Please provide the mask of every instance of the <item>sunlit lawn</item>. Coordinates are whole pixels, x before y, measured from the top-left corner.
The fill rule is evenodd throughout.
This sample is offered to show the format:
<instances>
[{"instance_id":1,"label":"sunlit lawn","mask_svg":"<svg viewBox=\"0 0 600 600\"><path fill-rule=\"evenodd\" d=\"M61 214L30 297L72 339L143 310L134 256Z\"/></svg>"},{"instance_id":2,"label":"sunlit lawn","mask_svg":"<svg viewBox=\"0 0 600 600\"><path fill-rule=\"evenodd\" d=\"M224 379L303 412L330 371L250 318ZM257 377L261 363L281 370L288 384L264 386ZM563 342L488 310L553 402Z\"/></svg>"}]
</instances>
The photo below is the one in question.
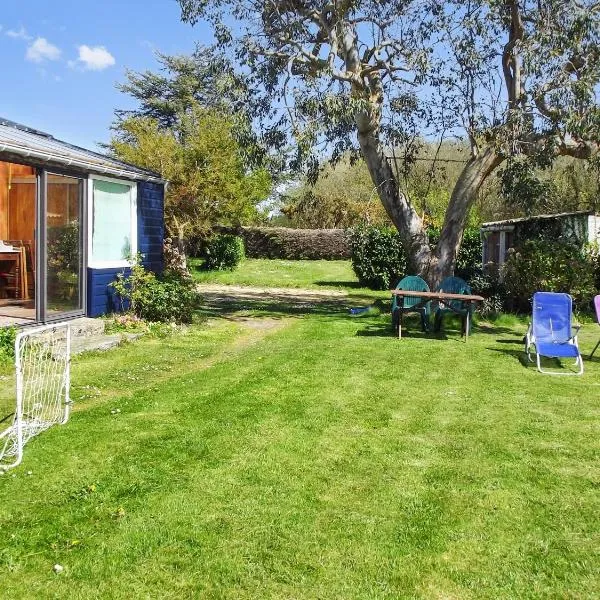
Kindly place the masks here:
<instances>
[{"instance_id":1,"label":"sunlit lawn","mask_svg":"<svg viewBox=\"0 0 600 600\"><path fill-rule=\"evenodd\" d=\"M211 283L245 285L267 287L290 287L336 289L350 286L355 288L358 284L349 261L304 260L298 261L271 259L245 259L236 271L206 271L201 268L203 260L199 259L191 259L192 272L195 279L203 283Z\"/></svg>"},{"instance_id":2,"label":"sunlit lawn","mask_svg":"<svg viewBox=\"0 0 600 600\"><path fill-rule=\"evenodd\" d=\"M454 328L437 337L421 335L412 320L402 341L391 336L388 315L350 318L342 304L309 307L301 314L286 307L247 306L243 316L222 305L220 317L163 340L148 338L111 352L76 358L73 370L75 411L68 425L50 430L28 444L23 465L0 479L1 598L486 598L595 597L600 589L599 411L600 361L587 362L584 377L551 378L522 363L523 321L507 318L479 328L466 344ZM586 324L581 337L584 354L590 352L600 332ZM65 568L60 575L51 570L56 562ZM318 277L334 281L334 272Z\"/></svg>"}]
</instances>

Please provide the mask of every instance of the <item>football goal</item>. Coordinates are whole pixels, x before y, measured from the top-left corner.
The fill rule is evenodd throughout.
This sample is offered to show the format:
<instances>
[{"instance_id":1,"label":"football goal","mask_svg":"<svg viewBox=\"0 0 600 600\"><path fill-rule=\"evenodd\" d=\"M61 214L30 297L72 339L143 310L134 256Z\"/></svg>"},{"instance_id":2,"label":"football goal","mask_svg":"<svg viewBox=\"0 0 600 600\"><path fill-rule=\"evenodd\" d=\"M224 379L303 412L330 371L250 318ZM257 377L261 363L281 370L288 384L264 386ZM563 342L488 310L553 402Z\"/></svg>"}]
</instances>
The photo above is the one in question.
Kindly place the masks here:
<instances>
[{"instance_id":1,"label":"football goal","mask_svg":"<svg viewBox=\"0 0 600 600\"><path fill-rule=\"evenodd\" d=\"M25 329L18 334L15 341L15 369L16 391L12 414L6 414L0 422L0 468L5 470L17 466L22 460L24 446L31 438L55 424L63 424L68 420L70 409L70 327L67 322L29 329Z\"/></svg>"}]
</instances>

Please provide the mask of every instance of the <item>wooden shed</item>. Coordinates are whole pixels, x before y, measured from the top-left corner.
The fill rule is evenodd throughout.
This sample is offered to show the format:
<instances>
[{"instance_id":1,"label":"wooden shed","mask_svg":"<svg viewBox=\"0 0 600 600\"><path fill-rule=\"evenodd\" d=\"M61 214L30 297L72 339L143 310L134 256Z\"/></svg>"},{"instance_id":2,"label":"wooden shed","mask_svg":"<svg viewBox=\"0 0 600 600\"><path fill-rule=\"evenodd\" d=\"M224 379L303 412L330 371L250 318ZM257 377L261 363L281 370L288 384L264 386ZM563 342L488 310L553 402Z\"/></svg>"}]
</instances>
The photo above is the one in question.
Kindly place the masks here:
<instances>
[{"instance_id":1,"label":"wooden shed","mask_svg":"<svg viewBox=\"0 0 600 600\"><path fill-rule=\"evenodd\" d=\"M160 175L56 139L49 134L0 118L0 316L4 323L42 323L82 316L96 316L118 310L118 305L108 285L120 271L129 266L128 258L138 252L142 253L145 266L156 272L162 271L162 249L164 230L164 192L166 183Z\"/></svg>"},{"instance_id":2,"label":"wooden shed","mask_svg":"<svg viewBox=\"0 0 600 600\"><path fill-rule=\"evenodd\" d=\"M517 245L519 241L539 235L543 235L548 238L568 238L583 246L589 243L600 242L600 216L591 211L578 211L510 219L485 223L481 226L482 254L482 262L484 266L494 266L499 269L504 264L509 250Z\"/></svg>"}]
</instances>

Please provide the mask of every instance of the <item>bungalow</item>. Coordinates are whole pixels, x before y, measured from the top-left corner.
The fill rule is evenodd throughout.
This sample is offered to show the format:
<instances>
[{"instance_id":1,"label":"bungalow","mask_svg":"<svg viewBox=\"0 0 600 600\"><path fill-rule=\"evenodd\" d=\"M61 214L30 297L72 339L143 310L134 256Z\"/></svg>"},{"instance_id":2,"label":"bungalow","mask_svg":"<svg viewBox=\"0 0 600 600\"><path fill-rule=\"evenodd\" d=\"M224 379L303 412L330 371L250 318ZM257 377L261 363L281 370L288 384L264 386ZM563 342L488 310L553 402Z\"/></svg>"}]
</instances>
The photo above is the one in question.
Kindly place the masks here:
<instances>
[{"instance_id":1,"label":"bungalow","mask_svg":"<svg viewBox=\"0 0 600 600\"><path fill-rule=\"evenodd\" d=\"M2 323L43 323L81 316L97 316L118 309L109 284L122 269L128 266L128 257L141 251L146 267L161 272L164 222L163 209L165 182L158 174L58 140L49 134L0 118L0 316Z\"/></svg>"},{"instance_id":2,"label":"bungalow","mask_svg":"<svg viewBox=\"0 0 600 600\"><path fill-rule=\"evenodd\" d=\"M541 215L484 223L481 227L480 231L482 243L482 263L485 268L500 268L506 261L508 250L518 245L519 241L541 235L550 238L570 238L578 243L583 247L586 243L600 242L600 216L591 211L580 211L546 215Z\"/></svg>"}]
</instances>

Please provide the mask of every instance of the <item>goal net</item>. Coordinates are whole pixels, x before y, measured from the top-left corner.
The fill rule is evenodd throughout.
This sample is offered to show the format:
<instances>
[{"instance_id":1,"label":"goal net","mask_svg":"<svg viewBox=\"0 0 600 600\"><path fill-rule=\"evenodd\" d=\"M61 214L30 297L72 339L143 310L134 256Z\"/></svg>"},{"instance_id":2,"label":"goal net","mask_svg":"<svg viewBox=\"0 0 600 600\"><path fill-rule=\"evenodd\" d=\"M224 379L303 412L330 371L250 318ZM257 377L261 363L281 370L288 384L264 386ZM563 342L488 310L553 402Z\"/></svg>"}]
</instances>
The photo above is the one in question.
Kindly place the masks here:
<instances>
[{"instance_id":1,"label":"goal net","mask_svg":"<svg viewBox=\"0 0 600 600\"><path fill-rule=\"evenodd\" d=\"M5 470L16 466L22 461L24 445L34 436L55 424L63 424L68 420L70 408L70 324L63 323L24 330L17 335L15 343L16 400L13 404L13 412L4 416L0 424L0 468Z\"/></svg>"}]
</instances>

